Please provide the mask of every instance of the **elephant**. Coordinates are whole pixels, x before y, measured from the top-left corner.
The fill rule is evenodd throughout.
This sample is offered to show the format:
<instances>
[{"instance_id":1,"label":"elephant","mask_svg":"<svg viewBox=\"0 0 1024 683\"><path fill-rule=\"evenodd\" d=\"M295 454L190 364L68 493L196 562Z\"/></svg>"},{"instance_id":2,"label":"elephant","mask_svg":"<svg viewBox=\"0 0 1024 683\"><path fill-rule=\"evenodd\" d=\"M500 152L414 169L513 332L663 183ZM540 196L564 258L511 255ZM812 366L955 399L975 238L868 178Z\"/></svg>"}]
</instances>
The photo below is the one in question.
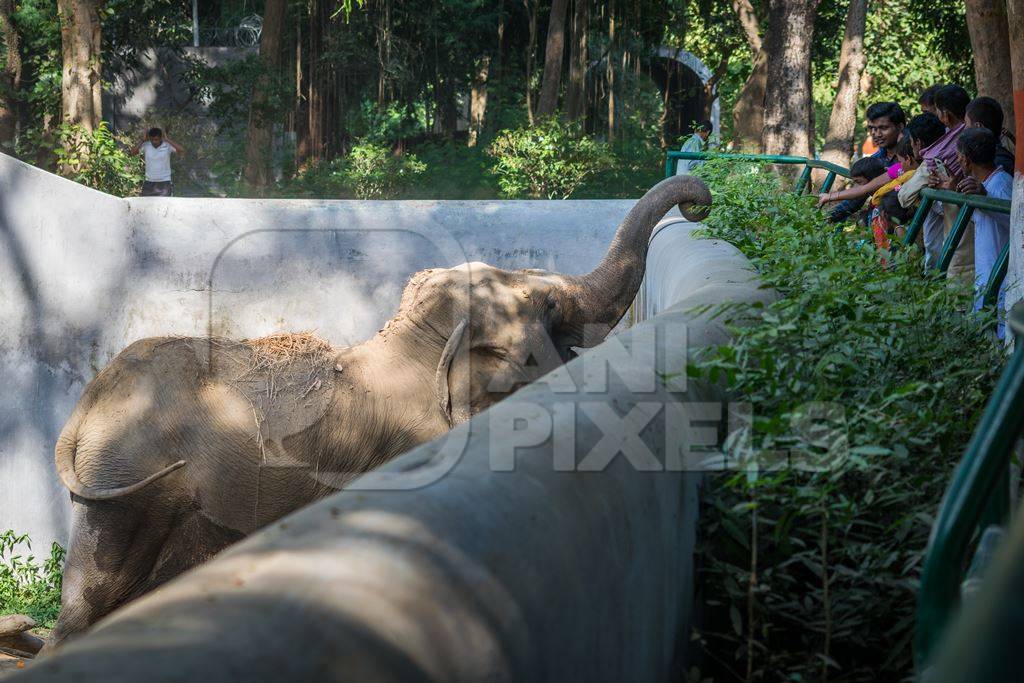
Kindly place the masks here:
<instances>
[{"instance_id":1,"label":"elephant","mask_svg":"<svg viewBox=\"0 0 1024 683\"><path fill-rule=\"evenodd\" d=\"M352 347L336 348L309 335L280 335L253 341L176 337L142 339L123 350L89 383L54 447L57 472L72 498L72 524L64 572L61 609L46 650L85 629L121 605L153 589L261 527L345 486L352 478L442 434L576 355L574 349L597 344L622 320L643 279L649 238L657 222L676 204L687 218L699 220L712 202L707 186L694 176L676 176L653 186L622 221L604 258L590 274L574 276L532 269L508 271L477 262L419 272L405 286L397 314L372 338Z\"/></svg>"}]
</instances>

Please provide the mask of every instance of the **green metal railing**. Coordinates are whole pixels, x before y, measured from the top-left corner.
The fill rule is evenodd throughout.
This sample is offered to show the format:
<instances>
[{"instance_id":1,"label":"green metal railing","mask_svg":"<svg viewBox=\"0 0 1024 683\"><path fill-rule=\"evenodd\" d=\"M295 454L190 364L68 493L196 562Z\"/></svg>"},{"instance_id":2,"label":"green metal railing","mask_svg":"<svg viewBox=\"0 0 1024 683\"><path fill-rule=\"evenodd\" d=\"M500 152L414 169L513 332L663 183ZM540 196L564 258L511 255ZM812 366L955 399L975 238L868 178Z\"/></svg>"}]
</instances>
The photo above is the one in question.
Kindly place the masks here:
<instances>
[{"instance_id":1,"label":"green metal railing","mask_svg":"<svg viewBox=\"0 0 1024 683\"><path fill-rule=\"evenodd\" d=\"M1009 360L989 401L941 504L926 553L918 601L915 640L915 660L919 672L923 672L933 655L935 647L954 616L960 601L960 586L965 558L976 535L991 525L1005 525L1009 515L1009 493L1008 472L1014 446L1024 427L1024 301L1014 307L1009 316L1010 327L1016 336L1015 351Z\"/></svg>"},{"instance_id":2,"label":"green metal railing","mask_svg":"<svg viewBox=\"0 0 1024 683\"><path fill-rule=\"evenodd\" d=\"M665 167L665 178L675 175L678 160L704 160L721 158L742 161L776 164L797 165L803 165L804 167L794 189L796 194L803 194L810 184L812 169L821 169L827 171L826 176L818 192L828 192L833 185L837 176L846 178L850 177L848 169L826 161L797 156L757 154L739 154L708 152L687 152L671 151L666 154Z\"/></svg>"},{"instance_id":3,"label":"green metal railing","mask_svg":"<svg viewBox=\"0 0 1024 683\"><path fill-rule=\"evenodd\" d=\"M953 225L943 245L942 252L936 267L941 274L946 272L969 224L975 209L1009 214L1011 210L1011 202L980 195L967 195L959 193L923 187L921 191L921 202L904 236L903 245L913 244L922 228L924 222L935 201L956 205L960 207ZM1008 256L1008 245L1006 245L997 258L996 263L989 276L983 296L984 306L990 306L996 303L998 293L1007 272Z\"/></svg>"}]
</instances>

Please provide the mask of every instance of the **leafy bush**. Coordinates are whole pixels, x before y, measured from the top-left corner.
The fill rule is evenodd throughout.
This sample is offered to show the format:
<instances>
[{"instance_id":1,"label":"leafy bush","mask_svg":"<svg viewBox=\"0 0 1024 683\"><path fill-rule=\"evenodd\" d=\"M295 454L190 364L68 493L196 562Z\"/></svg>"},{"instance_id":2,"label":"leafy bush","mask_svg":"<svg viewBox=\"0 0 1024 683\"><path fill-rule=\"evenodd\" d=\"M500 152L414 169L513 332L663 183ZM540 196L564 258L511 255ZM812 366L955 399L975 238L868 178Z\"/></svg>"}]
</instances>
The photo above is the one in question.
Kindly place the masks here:
<instances>
[{"instance_id":1,"label":"leafy bush","mask_svg":"<svg viewBox=\"0 0 1024 683\"><path fill-rule=\"evenodd\" d=\"M497 176L502 194L510 198L567 199L579 190L587 180L615 168L616 159L608 146L583 135L577 125L561 123L556 116L531 127L501 131L491 145L488 152L497 160L493 171Z\"/></svg>"},{"instance_id":2,"label":"leafy bush","mask_svg":"<svg viewBox=\"0 0 1024 683\"><path fill-rule=\"evenodd\" d=\"M22 546L32 549L30 542L26 535L18 535L10 530L0 533L0 614L24 614L33 618L42 627L52 627L60 608L61 584L61 575L65 551L55 542L51 547L49 556L41 564L37 563L34 556L23 557L15 551Z\"/></svg>"},{"instance_id":3,"label":"leafy bush","mask_svg":"<svg viewBox=\"0 0 1024 683\"><path fill-rule=\"evenodd\" d=\"M428 142L416 147L416 155L426 166L426 170L413 187L405 194L406 198L415 199L492 199L500 196L496 176L490 172L492 160L481 147L468 147L464 144L449 142L440 143Z\"/></svg>"},{"instance_id":4,"label":"leafy bush","mask_svg":"<svg viewBox=\"0 0 1024 683\"><path fill-rule=\"evenodd\" d=\"M373 199L392 199L404 196L426 171L426 165L413 154L397 155L386 145L363 141L353 147L346 156L323 162L307 170L301 175L281 187L279 193L284 196Z\"/></svg>"},{"instance_id":5,"label":"leafy bush","mask_svg":"<svg viewBox=\"0 0 1024 683\"><path fill-rule=\"evenodd\" d=\"M129 196L138 194L144 179L143 163L139 155L133 155L127 150L133 143L127 138L118 140L104 121L91 133L79 125L63 124L60 129L59 144L55 150L58 166L62 175L87 186L118 196Z\"/></svg>"},{"instance_id":6,"label":"leafy bush","mask_svg":"<svg viewBox=\"0 0 1024 683\"><path fill-rule=\"evenodd\" d=\"M379 199L392 196L402 189L412 184L418 176L426 170L426 166L412 154L394 155L389 147L375 143L365 142L354 146L345 160L342 173L347 185L358 199Z\"/></svg>"},{"instance_id":7,"label":"leafy bush","mask_svg":"<svg viewBox=\"0 0 1024 683\"><path fill-rule=\"evenodd\" d=\"M898 680L912 674L911 645L918 575L935 511L999 371L1003 355L990 339L991 322L971 314L966 285L924 274L918 254L908 250L881 258L864 234L835 231L812 206L813 200L784 191L776 176L763 168L742 168L711 161L702 170L714 193L714 207L706 223L708 234L739 246L780 299L755 311L727 308L720 312L734 319L760 315L753 324L734 325L732 343L700 358L689 372L716 381L724 380L738 399L752 403L753 417L750 439L730 439L725 450L747 467L716 477L705 502L701 563L708 624L700 636L715 680L869 681ZM790 448L822 466L815 471L765 468L750 452ZM832 449L800 425L812 401L831 406Z\"/></svg>"}]
</instances>

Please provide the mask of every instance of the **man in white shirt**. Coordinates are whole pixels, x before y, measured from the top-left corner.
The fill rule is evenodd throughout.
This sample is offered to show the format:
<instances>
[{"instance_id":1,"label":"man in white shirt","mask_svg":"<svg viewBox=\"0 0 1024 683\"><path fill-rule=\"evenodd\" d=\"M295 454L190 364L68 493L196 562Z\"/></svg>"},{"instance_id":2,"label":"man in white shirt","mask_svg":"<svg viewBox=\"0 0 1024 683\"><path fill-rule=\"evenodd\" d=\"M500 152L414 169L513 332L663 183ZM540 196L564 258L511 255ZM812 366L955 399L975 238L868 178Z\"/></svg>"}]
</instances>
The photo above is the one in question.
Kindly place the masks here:
<instances>
[{"instance_id":1,"label":"man in white shirt","mask_svg":"<svg viewBox=\"0 0 1024 683\"><path fill-rule=\"evenodd\" d=\"M145 159L145 180L142 190L142 196L156 196L167 197L172 196L172 179L170 158L172 154L185 154L184 148L164 136L161 129L154 127L149 130L146 138L137 145L134 154L143 154Z\"/></svg>"},{"instance_id":2,"label":"man in white shirt","mask_svg":"<svg viewBox=\"0 0 1024 683\"><path fill-rule=\"evenodd\" d=\"M1011 200L1013 180L1007 172L996 165L996 151L1000 143L997 137L986 128L968 128L958 137L956 149L957 159L966 175L958 184L957 190L963 193L985 195L998 199ZM974 237L975 278L976 300L975 311L981 308L981 296L999 254L1009 240L1010 215L978 209L974 213L975 232ZM1005 285L1000 288L998 310L1003 310ZM1003 324L1000 322L998 334L1003 337Z\"/></svg>"},{"instance_id":3,"label":"man in white shirt","mask_svg":"<svg viewBox=\"0 0 1024 683\"><path fill-rule=\"evenodd\" d=\"M711 121L707 120L697 124L694 134L686 140L680 149L683 152L704 152L708 150L709 145L708 141L712 133L713 125ZM676 175L688 175L705 163L703 160L698 160L678 159L676 169Z\"/></svg>"}]
</instances>

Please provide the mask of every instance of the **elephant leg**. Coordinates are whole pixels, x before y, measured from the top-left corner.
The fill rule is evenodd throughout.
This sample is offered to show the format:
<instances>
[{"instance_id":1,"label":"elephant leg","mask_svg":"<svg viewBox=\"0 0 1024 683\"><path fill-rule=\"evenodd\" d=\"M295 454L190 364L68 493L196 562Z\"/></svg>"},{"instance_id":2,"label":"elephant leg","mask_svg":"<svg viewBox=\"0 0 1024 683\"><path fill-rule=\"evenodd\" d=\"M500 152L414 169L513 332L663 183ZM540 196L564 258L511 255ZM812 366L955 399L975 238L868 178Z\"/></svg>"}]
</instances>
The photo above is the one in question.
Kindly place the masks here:
<instances>
[{"instance_id":1,"label":"elephant leg","mask_svg":"<svg viewBox=\"0 0 1024 683\"><path fill-rule=\"evenodd\" d=\"M61 610L44 652L50 650L64 640L86 629L118 607L147 591L150 577L172 528L173 517L151 510L143 510L119 501L90 501L74 498L71 535L63 575Z\"/></svg>"}]
</instances>

